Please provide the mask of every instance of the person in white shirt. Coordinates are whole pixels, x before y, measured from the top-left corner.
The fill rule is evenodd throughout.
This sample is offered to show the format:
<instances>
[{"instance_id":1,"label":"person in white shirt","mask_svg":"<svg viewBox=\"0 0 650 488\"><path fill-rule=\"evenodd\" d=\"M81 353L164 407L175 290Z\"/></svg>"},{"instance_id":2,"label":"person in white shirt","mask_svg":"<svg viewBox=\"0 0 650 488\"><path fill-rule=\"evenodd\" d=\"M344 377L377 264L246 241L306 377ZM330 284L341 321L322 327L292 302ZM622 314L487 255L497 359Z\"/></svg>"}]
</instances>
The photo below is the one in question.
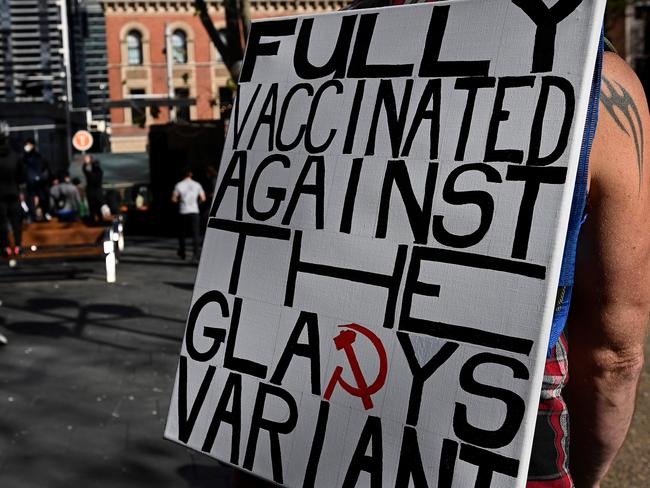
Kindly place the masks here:
<instances>
[{"instance_id":1,"label":"person in white shirt","mask_svg":"<svg viewBox=\"0 0 650 488\"><path fill-rule=\"evenodd\" d=\"M200 234L199 223L199 202L206 202L206 196L201 184L192 179L192 173L189 169L185 174L185 178L176 184L171 198L172 202L179 204L180 221L179 232L179 247L177 253L180 258L184 260L186 258L185 251L185 237L189 229L192 236L193 248L193 252L192 263L198 263Z\"/></svg>"}]
</instances>

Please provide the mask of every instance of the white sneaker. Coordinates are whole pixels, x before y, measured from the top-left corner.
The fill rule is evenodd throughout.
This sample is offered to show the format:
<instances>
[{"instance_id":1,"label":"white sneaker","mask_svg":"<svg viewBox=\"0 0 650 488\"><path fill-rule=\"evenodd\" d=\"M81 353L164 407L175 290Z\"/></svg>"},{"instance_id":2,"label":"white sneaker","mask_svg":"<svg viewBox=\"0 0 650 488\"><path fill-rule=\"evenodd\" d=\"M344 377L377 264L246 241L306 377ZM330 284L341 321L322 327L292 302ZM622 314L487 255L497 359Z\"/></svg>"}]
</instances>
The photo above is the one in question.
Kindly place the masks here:
<instances>
[{"instance_id":1,"label":"white sneaker","mask_svg":"<svg viewBox=\"0 0 650 488\"><path fill-rule=\"evenodd\" d=\"M6 345L8 342L7 337L0 333L0 345Z\"/></svg>"}]
</instances>

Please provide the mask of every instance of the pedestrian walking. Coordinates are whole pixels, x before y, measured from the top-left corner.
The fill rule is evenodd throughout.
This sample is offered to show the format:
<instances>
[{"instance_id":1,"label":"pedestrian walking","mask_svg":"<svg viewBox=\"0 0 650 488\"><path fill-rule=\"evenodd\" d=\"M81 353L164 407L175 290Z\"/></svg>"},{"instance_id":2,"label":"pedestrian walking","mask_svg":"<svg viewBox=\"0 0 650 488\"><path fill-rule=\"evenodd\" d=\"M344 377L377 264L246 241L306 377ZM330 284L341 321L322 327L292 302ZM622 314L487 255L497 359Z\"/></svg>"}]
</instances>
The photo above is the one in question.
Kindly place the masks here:
<instances>
[{"instance_id":1,"label":"pedestrian walking","mask_svg":"<svg viewBox=\"0 0 650 488\"><path fill-rule=\"evenodd\" d=\"M89 218L91 222L102 222L104 218L102 211L102 206L104 205L103 184L103 171L99 161L94 159L91 155L87 154L83 158L82 170L86 180L86 197L88 205Z\"/></svg>"},{"instance_id":2,"label":"pedestrian walking","mask_svg":"<svg viewBox=\"0 0 650 488\"><path fill-rule=\"evenodd\" d=\"M198 263L200 234L199 223L199 202L206 202L206 196L203 188L201 184L192 179L193 173L189 170L185 172L185 178L176 184L171 198L172 202L179 204L180 223L179 228L179 245L177 253L180 258L184 260L186 258L185 249L185 239L188 232L192 235L193 250L192 263Z\"/></svg>"}]
</instances>

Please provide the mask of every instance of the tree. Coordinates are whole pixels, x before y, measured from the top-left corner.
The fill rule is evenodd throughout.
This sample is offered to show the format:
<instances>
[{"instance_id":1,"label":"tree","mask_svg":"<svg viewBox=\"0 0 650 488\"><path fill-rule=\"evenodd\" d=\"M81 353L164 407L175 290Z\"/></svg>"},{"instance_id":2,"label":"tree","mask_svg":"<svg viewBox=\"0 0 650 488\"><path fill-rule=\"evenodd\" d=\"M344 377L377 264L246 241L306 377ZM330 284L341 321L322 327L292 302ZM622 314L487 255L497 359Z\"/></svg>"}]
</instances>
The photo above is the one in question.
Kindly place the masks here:
<instances>
[{"instance_id":1,"label":"tree","mask_svg":"<svg viewBox=\"0 0 650 488\"><path fill-rule=\"evenodd\" d=\"M194 0L195 7L198 15L212 42L219 53L231 76L234 81L238 80L243 58L244 49L250 25L250 0L223 0L225 10L226 26L221 32L215 27L209 15L206 0Z\"/></svg>"}]
</instances>

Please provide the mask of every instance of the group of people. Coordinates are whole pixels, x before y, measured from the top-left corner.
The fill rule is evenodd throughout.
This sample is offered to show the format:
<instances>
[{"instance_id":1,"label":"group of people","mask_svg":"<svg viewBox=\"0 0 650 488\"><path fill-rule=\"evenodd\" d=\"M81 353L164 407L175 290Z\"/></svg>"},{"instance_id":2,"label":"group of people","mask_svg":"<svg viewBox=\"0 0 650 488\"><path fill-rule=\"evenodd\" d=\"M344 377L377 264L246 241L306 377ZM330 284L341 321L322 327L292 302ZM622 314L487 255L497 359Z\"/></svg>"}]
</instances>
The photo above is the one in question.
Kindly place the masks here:
<instances>
[{"instance_id":1,"label":"group of people","mask_svg":"<svg viewBox=\"0 0 650 488\"><path fill-rule=\"evenodd\" d=\"M22 156L11 150L8 134L0 133L0 249L4 257L18 257L22 251L22 228L24 219L28 222L48 221L55 217L60 221L69 222L85 217L91 222L103 221L105 212L102 186L103 172L99 163L90 155L84 155L82 168L86 181L84 188L78 178L72 179L67 171L62 171L57 174L52 173L50 165L37 149L34 139L27 139L24 144ZM14 239L10 241L10 228Z\"/></svg>"}]
</instances>

